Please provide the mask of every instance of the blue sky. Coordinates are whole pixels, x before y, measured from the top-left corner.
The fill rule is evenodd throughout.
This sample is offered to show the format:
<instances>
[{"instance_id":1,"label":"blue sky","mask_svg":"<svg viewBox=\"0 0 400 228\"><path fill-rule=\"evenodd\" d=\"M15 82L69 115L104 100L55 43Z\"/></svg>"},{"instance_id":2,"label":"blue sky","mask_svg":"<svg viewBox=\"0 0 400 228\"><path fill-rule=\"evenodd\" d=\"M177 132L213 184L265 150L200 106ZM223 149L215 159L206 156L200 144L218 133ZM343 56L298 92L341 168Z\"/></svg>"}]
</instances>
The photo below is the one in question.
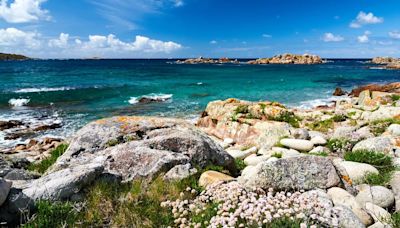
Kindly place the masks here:
<instances>
[{"instance_id":1,"label":"blue sky","mask_svg":"<svg viewBox=\"0 0 400 228\"><path fill-rule=\"evenodd\" d=\"M400 0L325 0L247 0L103 0L0 0L0 52L8 52L25 54L33 57L50 58L83 58L90 57L133 58L212 57L264 57L287 52L302 54L307 53L317 54L323 57L349 57L400 56Z\"/></svg>"}]
</instances>

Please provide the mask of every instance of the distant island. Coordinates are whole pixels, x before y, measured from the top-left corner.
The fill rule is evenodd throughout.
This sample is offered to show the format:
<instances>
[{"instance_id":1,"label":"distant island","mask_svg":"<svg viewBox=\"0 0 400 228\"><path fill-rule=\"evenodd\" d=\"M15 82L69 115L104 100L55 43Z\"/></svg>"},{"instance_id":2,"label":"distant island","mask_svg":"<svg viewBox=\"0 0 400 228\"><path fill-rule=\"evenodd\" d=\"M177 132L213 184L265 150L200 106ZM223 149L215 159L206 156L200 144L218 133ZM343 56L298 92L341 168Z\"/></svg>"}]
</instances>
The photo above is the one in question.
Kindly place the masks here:
<instances>
[{"instance_id":1,"label":"distant island","mask_svg":"<svg viewBox=\"0 0 400 228\"><path fill-rule=\"evenodd\" d=\"M25 60L30 59L30 58L23 55L13 54L4 53L0 53L0 61L5 60Z\"/></svg>"},{"instance_id":2,"label":"distant island","mask_svg":"<svg viewBox=\"0 0 400 228\"><path fill-rule=\"evenodd\" d=\"M269 64L320 64L325 63L320 56L307 54L301 55L291 54L287 53L285 54L278 55L268 58L262 58L254 60L248 61L247 64L262 64L260 65ZM215 59L199 57L199 58L180 60L176 61L176 63L181 64L222 64L226 63L237 64L241 63L237 59L233 60L226 58Z\"/></svg>"}]
</instances>

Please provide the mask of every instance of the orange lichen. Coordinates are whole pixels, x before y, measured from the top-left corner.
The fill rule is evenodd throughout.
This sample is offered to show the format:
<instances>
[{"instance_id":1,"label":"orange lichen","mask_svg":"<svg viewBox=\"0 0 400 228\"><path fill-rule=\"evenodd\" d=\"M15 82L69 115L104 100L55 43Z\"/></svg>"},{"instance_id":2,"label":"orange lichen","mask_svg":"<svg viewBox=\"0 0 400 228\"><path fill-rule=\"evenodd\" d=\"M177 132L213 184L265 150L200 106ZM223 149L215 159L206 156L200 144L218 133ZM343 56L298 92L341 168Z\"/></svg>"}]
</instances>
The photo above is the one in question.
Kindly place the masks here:
<instances>
[{"instance_id":1,"label":"orange lichen","mask_svg":"<svg viewBox=\"0 0 400 228\"><path fill-rule=\"evenodd\" d=\"M342 176L342 179L345 181L350 185L352 185L352 181L349 176L345 175L347 176Z\"/></svg>"}]
</instances>

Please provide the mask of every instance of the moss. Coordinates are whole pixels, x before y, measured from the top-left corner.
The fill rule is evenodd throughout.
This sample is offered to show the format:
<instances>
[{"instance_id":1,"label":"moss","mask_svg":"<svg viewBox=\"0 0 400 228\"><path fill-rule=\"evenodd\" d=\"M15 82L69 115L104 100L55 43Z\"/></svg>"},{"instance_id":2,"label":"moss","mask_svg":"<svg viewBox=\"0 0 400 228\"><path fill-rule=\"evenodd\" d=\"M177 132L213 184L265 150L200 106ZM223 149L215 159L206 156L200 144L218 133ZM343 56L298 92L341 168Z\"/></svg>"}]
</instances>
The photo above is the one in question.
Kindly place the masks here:
<instances>
[{"instance_id":1,"label":"moss","mask_svg":"<svg viewBox=\"0 0 400 228\"><path fill-rule=\"evenodd\" d=\"M329 154L326 152L320 152L316 153L312 153L308 155L311 155L318 156L327 157Z\"/></svg>"},{"instance_id":2,"label":"moss","mask_svg":"<svg viewBox=\"0 0 400 228\"><path fill-rule=\"evenodd\" d=\"M241 171L246 167L246 165L242 159L235 159L235 163L238 170Z\"/></svg>"},{"instance_id":3,"label":"moss","mask_svg":"<svg viewBox=\"0 0 400 228\"><path fill-rule=\"evenodd\" d=\"M312 130L323 132L328 132L329 129L333 129L334 125L334 123L333 119L326 119L328 120L319 121L312 123L308 124L307 126Z\"/></svg>"},{"instance_id":4,"label":"moss","mask_svg":"<svg viewBox=\"0 0 400 228\"><path fill-rule=\"evenodd\" d=\"M112 147L117 145L121 143L120 142L118 139L112 139L106 142L106 144L107 147Z\"/></svg>"},{"instance_id":5,"label":"moss","mask_svg":"<svg viewBox=\"0 0 400 228\"><path fill-rule=\"evenodd\" d=\"M391 97L392 101L396 101L400 100L400 95L396 94L395 94L391 95Z\"/></svg>"},{"instance_id":6,"label":"moss","mask_svg":"<svg viewBox=\"0 0 400 228\"><path fill-rule=\"evenodd\" d=\"M358 113L354 111L350 112L348 112L347 115L347 117L351 118L352 117L356 115Z\"/></svg>"},{"instance_id":7,"label":"moss","mask_svg":"<svg viewBox=\"0 0 400 228\"><path fill-rule=\"evenodd\" d=\"M237 106L234 112L236 113L234 114L244 114L248 113L248 105L241 105Z\"/></svg>"},{"instance_id":8,"label":"moss","mask_svg":"<svg viewBox=\"0 0 400 228\"><path fill-rule=\"evenodd\" d=\"M28 170L32 171L36 171L40 173L45 173L47 169L55 163L58 158L59 157L67 150L68 146L67 144L60 144L59 146L52 151L50 153L50 157L44 159L38 163L32 163L28 166Z\"/></svg>"},{"instance_id":9,"label":"moss","mask_svg":"<svg viewBox=\"0 0 400 228\"><path fill-rule=\"evenodd\" d=\"M280 159L281 157L282 159L282 153L278 152L276 152L272 154L271 157L275 157Z\"/></svg>"},{"instance_id":10,"label":"moss","mask_svg":"<svg viewBox=\"0 0 400 228\"><path fill-rule=\"evenodd\" d=\"M285 122L289 124L293 127L298 128L300 125L299 121L301 121L301 118L297 116L292 112L286 111L283 112L276 116L269 116L268 119L270 120L282 122Z\"/></svg>"}]
</instances>

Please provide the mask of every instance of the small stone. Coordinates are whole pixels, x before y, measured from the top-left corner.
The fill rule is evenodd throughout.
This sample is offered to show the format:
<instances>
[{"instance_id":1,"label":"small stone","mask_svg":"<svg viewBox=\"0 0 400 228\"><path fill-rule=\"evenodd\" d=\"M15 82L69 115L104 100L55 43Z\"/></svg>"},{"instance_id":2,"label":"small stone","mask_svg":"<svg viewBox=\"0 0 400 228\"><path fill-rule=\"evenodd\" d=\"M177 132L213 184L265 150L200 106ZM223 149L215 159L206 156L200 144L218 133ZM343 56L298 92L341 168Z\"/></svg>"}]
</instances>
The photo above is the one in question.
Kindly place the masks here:
<instances>
[{"instance_id":1,"label":"small stone","mask_svg":"<svg viewBox=\"0 0 400 228\"><path fill-rule=\"evenodd\" d=\"M247 165L252 165L254 166L260 163L269 159L270 157L271 156L261 155L263 156L258 156L254 154L251 155L244 159L244 163Z\"/></svg>"},{"instance_id":2,"label":"small stone","mask_svg":"<svg viewBox=\"0 0 400 228\"><path fill-rule=\"evenodd\" d=\"M320 136L317 136L313 138L312 137L311 142L315 145L326 145L327 141L326 139Z\"/></svg>"},{"instance_id":3,"label":"small stone","mask_svg":"<svg viewBox=\"0 0 400 228\"><path fill-rule=\"evenodd\" d=\"M365 204L365 208L367 212L371 215L375 222L390 221L391 217L390 213L388 212L384 209L372 203L369 203L369 202Z\"/></svg>"},{"instance_id":4,"label":"small stone","mask_svg":"<svg viewBox=\"0 0 400 228\"><path fill-rule=\"evenodd\" d=\"M203 187L205 187L213 183L220 181L226 181L233 180L234 178L228 175L215 171L205 171L207 172L202 173L199 179L199 185Z\"/></svg>"},{"instance_id":5,"label":"small stone","mask_svg":"<svg viewBox=\"0 0 400 228\"><path fill-rule=\"evenodd\" d=\"M286 139L283 139L279 142L284 146L293 149L301 151L307 151L307 152L313 149L314 145L311 141L307 140L297 139L290 139L284 138Z\"/></svg>"}]
</instances>

